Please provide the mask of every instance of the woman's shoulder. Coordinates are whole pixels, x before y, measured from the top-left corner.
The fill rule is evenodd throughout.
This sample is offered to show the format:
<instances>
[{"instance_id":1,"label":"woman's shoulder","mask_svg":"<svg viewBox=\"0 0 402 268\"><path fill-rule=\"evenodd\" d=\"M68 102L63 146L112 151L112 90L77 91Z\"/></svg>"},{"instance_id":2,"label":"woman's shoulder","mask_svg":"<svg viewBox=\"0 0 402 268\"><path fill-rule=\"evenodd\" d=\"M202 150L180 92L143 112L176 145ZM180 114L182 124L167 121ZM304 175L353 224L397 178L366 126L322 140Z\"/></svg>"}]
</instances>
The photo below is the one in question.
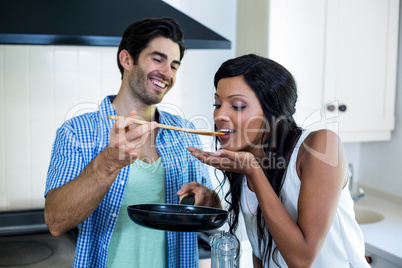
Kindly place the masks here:
<instances>
[{"instance_id":1,"label":"woman's shoulder","mask_svg":"<svg viewBox=\"0 0 402 268\"><path fill-rule=\"evenodd\" d=\"M307 137L303 141L300 150L298 159L301 163L320 161L332 165L331 163L337 163L339 160L339 156L342 156L344 154L343 150L343 146L342 142L337 133L333 131L326 129L321 129L319 130L310 132Z\"/></svg>"},{"instance_id":2,"label":"woman's shoulder","mask_svg":"<svg viewBox=\"0 0 402 268\"><path fill-rule=\"evenodd\" d=\"M325 149L328 145L329 146L333 145L333 143L337 144L341 142L340 138L339 138L338 134L331 130L325 129L322 129L318 130L309 132L307 136L305 138L302 143L305 146L312 148L320 149L321 148Z\"/></svg>"}]
</instances>

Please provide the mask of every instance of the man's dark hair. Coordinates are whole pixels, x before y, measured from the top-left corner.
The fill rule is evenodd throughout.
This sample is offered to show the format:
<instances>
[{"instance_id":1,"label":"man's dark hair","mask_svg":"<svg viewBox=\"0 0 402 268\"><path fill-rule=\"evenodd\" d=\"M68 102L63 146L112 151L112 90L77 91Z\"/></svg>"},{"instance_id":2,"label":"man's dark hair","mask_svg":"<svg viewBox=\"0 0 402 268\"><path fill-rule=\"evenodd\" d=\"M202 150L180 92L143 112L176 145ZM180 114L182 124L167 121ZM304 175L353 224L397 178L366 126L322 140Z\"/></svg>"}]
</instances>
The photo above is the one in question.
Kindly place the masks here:
<instances>
[{"instance_id":1,"label":"man's dark hair","mask_svg":"<svg viewBox=\"0 0 402 268\"><path fill-rule=\"evenodd\" d=\"M152 40L158 37L163 37L171 39L174 42L179 45L180 51L180 60L182 59L186 48L183 42L184 33L181 27L177 21L169 17L164 17L160 18L150 18L139 20L128 26L124 32L118 49L117 58L118 66L123 78L124 70L119 59L119 55L122 50L127 50L133 59L135 64L137 63L139 55L149 44Z\"/></svg>"}]
</instances>

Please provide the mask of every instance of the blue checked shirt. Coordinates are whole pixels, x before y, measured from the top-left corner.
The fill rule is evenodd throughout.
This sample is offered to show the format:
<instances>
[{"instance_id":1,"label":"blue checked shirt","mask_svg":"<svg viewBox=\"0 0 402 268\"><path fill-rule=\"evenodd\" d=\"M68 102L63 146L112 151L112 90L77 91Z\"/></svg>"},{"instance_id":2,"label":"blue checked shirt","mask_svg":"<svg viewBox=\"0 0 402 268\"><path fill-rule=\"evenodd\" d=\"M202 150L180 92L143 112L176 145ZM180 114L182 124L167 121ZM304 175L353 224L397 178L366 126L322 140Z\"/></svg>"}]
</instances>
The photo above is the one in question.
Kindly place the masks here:
<instances>
[{"instance_id":1,"label":"blue checked shirt","mask_svg":"<svg viewBox=\"0 0 402 268\"><path fill-rule=\"evenodd\" d=\"M91 161L108 145L110 128L115 124L113 120L107 119L107 115L116 115L111 102L115 96L107 96L101 104L98 111L75 117L67 121L58 129L52 151L51 159L47 177L45 195L52 189L57 188L76 178ZM93 214L78 226L79 232L74 262L74 267L105 267L107 257L108 247L117 218L129 172L129 165L122 169L102 201ZM190 146L202 148L201 141L197 135L163 129L158 129L156 140L156 147L163 161L165 172L166 204L178 204L177 192L183 184L193 181L197 181L211 189L212 185L206 167L185 149ZM171 232L167 231L168 263L168 268L187 267L198 267L198 249L196 232ZM180 117L158 110L160 123L180 127L195 128L190 122Z\"/></svg>"}]
</instances>

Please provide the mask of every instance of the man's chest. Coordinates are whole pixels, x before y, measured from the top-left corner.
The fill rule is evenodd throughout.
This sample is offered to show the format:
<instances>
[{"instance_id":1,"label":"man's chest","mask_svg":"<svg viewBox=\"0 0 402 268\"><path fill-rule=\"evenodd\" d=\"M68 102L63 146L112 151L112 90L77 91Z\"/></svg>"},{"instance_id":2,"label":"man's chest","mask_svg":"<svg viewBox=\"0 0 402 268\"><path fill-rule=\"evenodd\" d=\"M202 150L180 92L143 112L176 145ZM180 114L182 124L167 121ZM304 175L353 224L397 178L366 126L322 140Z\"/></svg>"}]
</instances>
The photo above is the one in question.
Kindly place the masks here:
<instances>
[{"instance_id":1,"label":"man's chest","mask_svg":"<svg viewBox=\"0 0 402 268\"><path fill-rule=\"evenodd\" d=\"M157 150L156 145L156 131L155 131L149 135L145 141L145 142L141 151L140 150L139 158L140 160L149 164L153 163L160 158L160 156Z\"/></svg>"}]
</instances>

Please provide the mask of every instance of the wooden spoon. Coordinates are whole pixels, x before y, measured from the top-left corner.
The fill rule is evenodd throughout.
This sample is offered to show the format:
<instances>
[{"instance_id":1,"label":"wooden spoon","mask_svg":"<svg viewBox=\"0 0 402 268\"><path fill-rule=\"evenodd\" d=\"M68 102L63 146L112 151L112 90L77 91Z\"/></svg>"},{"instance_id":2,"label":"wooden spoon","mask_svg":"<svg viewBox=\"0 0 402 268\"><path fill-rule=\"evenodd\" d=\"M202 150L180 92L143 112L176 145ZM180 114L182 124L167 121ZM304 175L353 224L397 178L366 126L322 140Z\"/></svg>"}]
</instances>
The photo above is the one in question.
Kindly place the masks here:
<instances>
[{"instance_id":1,"label":"wooden spoon","mask_svg":"<svg viewBox=\"0 0 402 268\"><path fill-rule=\"evenodd\" d=\"M222 132L214 132L202 130L198 130L194 129L183 128L172 126L161 124L157 124L158 129L159 128L168 129L172 130L185 132L195 134L213 136L222 136L226 134ZM108 119L117 120L126 118L123 116L118 116L111 115L107 116ZM147 121L129 118L136 124L144 124L148 123Z\"/></svg>"}]
</instances>

